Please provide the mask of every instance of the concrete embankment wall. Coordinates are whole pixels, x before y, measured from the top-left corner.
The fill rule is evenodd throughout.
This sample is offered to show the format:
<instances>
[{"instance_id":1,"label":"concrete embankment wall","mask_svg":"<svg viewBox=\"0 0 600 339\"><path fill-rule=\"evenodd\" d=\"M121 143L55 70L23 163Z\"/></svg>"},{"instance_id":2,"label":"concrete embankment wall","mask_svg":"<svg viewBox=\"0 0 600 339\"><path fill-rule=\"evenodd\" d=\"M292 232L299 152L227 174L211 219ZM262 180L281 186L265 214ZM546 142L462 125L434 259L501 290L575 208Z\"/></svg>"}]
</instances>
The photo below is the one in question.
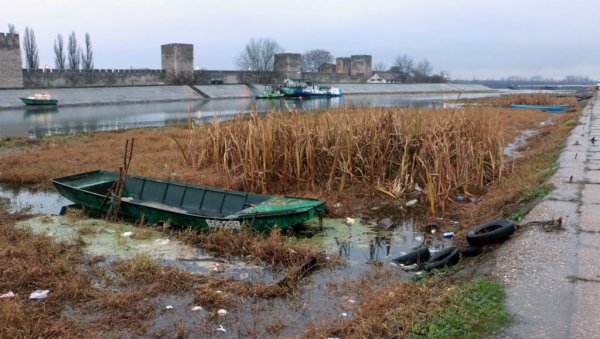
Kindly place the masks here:
<instances>
[{"instance_id":1,"label":"concrete embankment wall","mask_svg":"<svg viewBox=\"0 0 600 339\"><path fill-rule=\"evenodd\" d=\"M264 85L254 84L241 84L239 85L200 85L191 87L183 85L179 86L139 86L117 87L69 88L29 89L8 89L0 90L0 108L12 108L25 106L18 97L27 97L39 93L46 93L59 100L59 106L131 103L158 102L215 99L238 98L246 98L253 97L264 90ZM480 92L493 91L489 88L481 85L443 84L341 84L333 86L340 87L344 94L349 95L380 94L403 94L457 92Z\"/></svg>"},{"instance_id":2,"label":"concrete embankment wall","mask_svg":"<svg viewBox=\"0 0 600 339\"><path fill-rule=\"evenodd\" d=\"M72 105L87 105L106 104L129 103L158 102L174 101L195 100L204 99L201 95L188 86L141 86L139 87L116 87L82 88L44 89L16 89L0 90L0 108L11 108L25 106L19 98L31 96L37 93L46 93L50 94L52 98L59 99L59 106Z\"/></svg>"}]
</instances>

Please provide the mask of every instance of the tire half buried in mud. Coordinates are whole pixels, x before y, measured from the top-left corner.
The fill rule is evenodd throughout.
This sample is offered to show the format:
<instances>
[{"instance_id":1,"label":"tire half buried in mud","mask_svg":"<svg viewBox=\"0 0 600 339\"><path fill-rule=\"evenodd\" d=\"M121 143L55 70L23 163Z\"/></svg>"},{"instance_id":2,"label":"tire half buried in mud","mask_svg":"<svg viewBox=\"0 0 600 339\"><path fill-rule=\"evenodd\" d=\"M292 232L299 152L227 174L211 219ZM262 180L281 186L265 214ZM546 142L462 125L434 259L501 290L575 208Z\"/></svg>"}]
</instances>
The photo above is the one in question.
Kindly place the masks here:
<instances>
[{"instance_id":1,"label":"tire half buried in mud","mask_svg":"<svg viewBox=\"0 0 600 339\"><path fill-rule=\"evenodd\" d=\"M427 246L421 246L414 248L412 251L391 260L403 265L410 265L425 262L429 259L431 254Z\"/></svg>"},{"instance_id":2,"label":"tire half buried in mud","mask_svg":"<svg viewBox=\"0 0 600 339\"><path fill-rule=\"evenodd\" d=\"M500 219L479 225L475 228L467 232L466 237L470 246L477 247L493 244L505 241L515 230L515 224L513 221L505 219Z\"/></svg>"},{"instance_id":3,"label":"tire half buried in mud","mask_svg":"<svg viewBox=\"0 0 600 339\"><path fill-rule=\"evenodd\" d=\"M431 258L424 268L425 271L430 271L430 270L442 268L446 266L452 266L458 263L460 259L460 255L459 250L455 247L448 247L432 254Z\"/></svg>"}]
</instances>

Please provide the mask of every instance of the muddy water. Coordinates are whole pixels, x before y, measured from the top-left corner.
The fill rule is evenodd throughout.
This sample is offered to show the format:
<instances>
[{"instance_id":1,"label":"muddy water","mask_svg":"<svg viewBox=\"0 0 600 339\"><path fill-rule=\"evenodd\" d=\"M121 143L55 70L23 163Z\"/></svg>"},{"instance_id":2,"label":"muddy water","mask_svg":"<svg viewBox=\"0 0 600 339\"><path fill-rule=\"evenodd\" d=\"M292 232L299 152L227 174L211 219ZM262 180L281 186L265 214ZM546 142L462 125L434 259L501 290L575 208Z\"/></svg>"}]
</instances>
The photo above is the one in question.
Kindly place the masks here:
<instances>
[{"instance_id":1,"label":"muddy water","mask_svg":"<svg viewBox=\"0 0 600 339\"><path fill-rule=\"evenodd\" d=\"M352 317L355 308L361 301L356 293L350 292L339 293L334 286L347 284L365 273L384 269L394 279L409 279L414 273L393 264L392 259L425 242L432 251L441 249L452 244L451 239L444 239L439 232L422 233L417 230L415 220L394 220L393 216L383 223L351 216L344 218L325 218L321 223L316 219L308 221L299 231L298 241L312 243L324 249L330 258L338 256L344 259L343 264L318 270L303 280L297 291L290 296L265 300L247 299L223 317L213 318L204 310L194 312L190 310L193 303L193 295L164 295L157 298L157 320L148 328L148 333L172 333L179 322L196 335L204 337L222 336L227 337L249 336L270 337L281 336L292 337L301 335L311 323L338 317ZM211 257L200 250L186 245L155 230L96 219L74 218L56 215L62 206L69 203L53 192L13 192L5 189L0 193L13 199L24 199L30 195L34 206L28 210L32 213L46 213L18 223L18 227L24 227L62 242L84 244L84 250L90 255L107 257L107 261L130 258L137 254L143 254L156 258L165 265L174 265L194 273L226 275L255 282L269 283L282 277L285 272L247 264L240 261ZM266 330L275 327L282 327L276 332ZM227 332L216 330L222 326ZM166 305L174 307L167 311Z\"/></svg>"}]
</instances>

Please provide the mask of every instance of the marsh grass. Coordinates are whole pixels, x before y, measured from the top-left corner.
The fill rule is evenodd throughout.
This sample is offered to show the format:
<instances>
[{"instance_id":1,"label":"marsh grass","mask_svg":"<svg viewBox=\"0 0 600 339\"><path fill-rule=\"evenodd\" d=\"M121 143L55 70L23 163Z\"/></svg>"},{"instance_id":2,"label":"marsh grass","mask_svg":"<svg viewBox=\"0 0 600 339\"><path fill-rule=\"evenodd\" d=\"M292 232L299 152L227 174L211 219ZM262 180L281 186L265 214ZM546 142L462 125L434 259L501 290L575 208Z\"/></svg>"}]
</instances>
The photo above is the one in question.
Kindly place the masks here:
<instances>
[{"instance_id":1,"label":"marsh grass","mask_svg":"<svg viewBox=\"0 0 600 339\"><path fill-rule=\"evenodd\" d=\"M264 234L245 228L238 231L216 228L206 232L199 232L193 229L184 230L179 233L179 237L189 244L200 247L208 253L223 257L236 257L246 261L257 263L263 263L275 268L281 267L286 268L302 265L312 258L316 258L318 265L324 265L329 261L333 262L336 260L326 260L324 250L312 244L303 243L291 237L284 236L278 228L268 234Z\"/></svg>"},{"instance_id":2,"label":"marsh grass","mask_svg":"<svg viewBox=\"0 0 600 339\"><path fill-rule=\"evenodd\" d=\"M565 112L555 116L552 124L547 124L539 129L540 133L529 138L526 145L518 150L521 156L511 161L511 175L491 184L487 189L487 193L479 205L463 204L456 205L456 213L460 214L465 225L474 225L483 221L511 216L517 218L528 212L534 205L535 200L549 193L554 187L545 181L557 170L556 162L565 144L566 138L574 126L566 122L578 118L579 112Z\"/></svg>"},{"instance_id":3,"label":"marsh grass","mask_svg":"<svg viewBox=\"0 0 600 339\"><path fill-rule=\"evenodd\" d=\"M421 198L432 214L444 209L457 193L480 192L486 185L504 176L507 168L502 150L510 134L504 126L509 115L504 112L471 108L447 110L424 110L389 108L346 108L309 114L291 113L272 113L262 116L238 117L225 123L218 121L191 129L187 142L178 142L182 156L190 166L199 169L208 167L240 180L244 190L266 193L293 190L324 190L328 192L343 192L354 187L366 187L397 199L404 199L414 195L418 187L422 188Z\"/></svg>"}]
</instances>

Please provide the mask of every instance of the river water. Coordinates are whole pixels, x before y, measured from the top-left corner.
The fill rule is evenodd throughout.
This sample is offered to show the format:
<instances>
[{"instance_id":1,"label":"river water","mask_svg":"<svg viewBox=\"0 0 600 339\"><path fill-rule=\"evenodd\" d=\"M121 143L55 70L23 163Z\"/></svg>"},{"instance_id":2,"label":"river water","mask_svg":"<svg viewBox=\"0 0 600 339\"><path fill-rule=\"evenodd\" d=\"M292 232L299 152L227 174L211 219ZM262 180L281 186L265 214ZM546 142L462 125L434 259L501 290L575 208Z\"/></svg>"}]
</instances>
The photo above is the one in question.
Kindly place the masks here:
<instances>
[{"instance_id":1,"label":"river water","mask_svg":"<svg viewBox=\"0 0 600 339\"><path fill-rule=\"evenodd\" d=\"M71 134L79 132L106 131L144 127L157 127L185 122L190 116L196 120L212 120L216 115L225 120L239 112L294 111L299 111L354 106L360 107L369 106L432 107L445 107L458 98L470 98L500 95L497 93L463 93L459 94L380 95L348 95L343 97L302 100L256 100L252 98L236 99L221 99L160 103L122 104L108 105L59 107L48 109L22 109L0 110L0 139L19 137L37 138L48 135L63 134Z\"/></svg>"}]
</instances>

